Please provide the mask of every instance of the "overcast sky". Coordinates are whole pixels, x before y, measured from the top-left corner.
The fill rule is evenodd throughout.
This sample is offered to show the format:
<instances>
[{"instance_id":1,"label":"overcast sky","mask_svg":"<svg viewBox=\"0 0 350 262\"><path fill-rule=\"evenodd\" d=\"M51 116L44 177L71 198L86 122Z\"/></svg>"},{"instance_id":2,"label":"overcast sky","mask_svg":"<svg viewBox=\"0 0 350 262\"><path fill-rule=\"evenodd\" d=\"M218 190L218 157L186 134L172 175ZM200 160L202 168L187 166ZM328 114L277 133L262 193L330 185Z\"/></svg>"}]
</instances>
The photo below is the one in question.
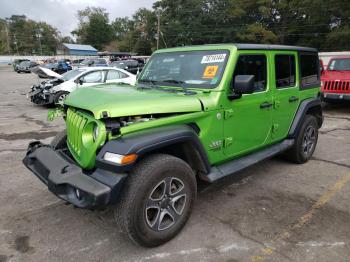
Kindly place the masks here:
<instances>
[{"instance_id":1,"label":"overcast sky","mask_svg":"<svg viewBox=\"0 0 350 262\"><path fill-rule=\"evenodd\" d=\"M111 20L117 17L131 16L137 9L142 7L151 8L155 0L0 0L0 17L2 18L9 17L14 14L17 15L25 15L29 18L34 20L47 22L57 28L64 36L69 35L71 31L75 29L77 25L77 10L81 10L88 6L93 6L106 8Z\"/></svg>"}]
</instances>

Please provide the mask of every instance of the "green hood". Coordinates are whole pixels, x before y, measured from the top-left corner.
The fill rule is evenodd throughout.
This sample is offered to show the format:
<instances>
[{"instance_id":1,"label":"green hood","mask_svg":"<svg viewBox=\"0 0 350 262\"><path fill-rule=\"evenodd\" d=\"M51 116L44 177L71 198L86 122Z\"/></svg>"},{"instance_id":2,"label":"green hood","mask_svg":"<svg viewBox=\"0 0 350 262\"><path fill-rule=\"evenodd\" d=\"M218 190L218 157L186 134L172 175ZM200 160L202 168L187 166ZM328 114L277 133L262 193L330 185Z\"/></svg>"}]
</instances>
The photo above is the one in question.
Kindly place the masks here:
<instances>
[{"instance_id":1,"label":"green hood","mask_svg":"<svg viewBox=\"0 0 350 262\"><path fill-rule=\"evenodd\" d=\"M201 111L202 107L199 99L194 95L185 95L181 93L172 93L151 89L153 90L146 89L142 90L131 86L113 85L104 85L102 86L85 88L81 88L71 93L67 98L65 102L66 105L87 110L93 113L96 119L100 119L102 116L102 112L106 111L109 117L117 117L138 115L164 113L169 113L192 112Z\"/></svg>"}]
</instances>

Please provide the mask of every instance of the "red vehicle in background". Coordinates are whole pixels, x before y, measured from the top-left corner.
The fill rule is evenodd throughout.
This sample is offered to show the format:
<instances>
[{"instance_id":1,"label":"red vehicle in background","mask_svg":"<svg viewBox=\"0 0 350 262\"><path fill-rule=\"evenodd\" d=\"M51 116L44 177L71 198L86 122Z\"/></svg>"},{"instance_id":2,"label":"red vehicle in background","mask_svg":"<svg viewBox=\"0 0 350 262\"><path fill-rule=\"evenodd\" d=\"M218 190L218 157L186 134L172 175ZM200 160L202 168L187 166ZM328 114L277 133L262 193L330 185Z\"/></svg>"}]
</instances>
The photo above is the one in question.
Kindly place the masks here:
<instances>
[{"instance_id":1,"label":"red vehicle in background","mask_svg":"<svg viewBox=\"0 0 350 262\"><path fill-rule=\"evenodd\" d=\"M322 88L321 86L323 100L326 102L346 101L350 101L350 56L343 56L341 57L333 57L329 62L326 68L321 68L321 74Z\"/></svg>"}]
</instances>

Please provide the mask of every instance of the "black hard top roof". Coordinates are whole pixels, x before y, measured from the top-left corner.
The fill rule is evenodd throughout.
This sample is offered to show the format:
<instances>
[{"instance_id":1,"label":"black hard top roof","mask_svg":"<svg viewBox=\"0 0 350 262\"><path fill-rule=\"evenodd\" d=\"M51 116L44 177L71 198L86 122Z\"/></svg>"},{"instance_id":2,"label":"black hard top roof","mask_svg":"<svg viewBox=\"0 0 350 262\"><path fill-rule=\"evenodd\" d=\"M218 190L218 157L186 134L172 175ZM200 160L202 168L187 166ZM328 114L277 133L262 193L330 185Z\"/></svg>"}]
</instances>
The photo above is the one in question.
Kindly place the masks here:
<instances>
[{"instance_id":1,"label":"black hard top roof","mask_svg":"<svg viewBox=\"0 0 350 262\"><path fill-rule=\"evenodd\" d=\"M293 46L281 45L277 45L257 44L250 44L237 43L233 44L236 46L238 50L290 50L295 51L314 52L318 52L317 49L308 47Z\"/></svg>"}]
</instances>

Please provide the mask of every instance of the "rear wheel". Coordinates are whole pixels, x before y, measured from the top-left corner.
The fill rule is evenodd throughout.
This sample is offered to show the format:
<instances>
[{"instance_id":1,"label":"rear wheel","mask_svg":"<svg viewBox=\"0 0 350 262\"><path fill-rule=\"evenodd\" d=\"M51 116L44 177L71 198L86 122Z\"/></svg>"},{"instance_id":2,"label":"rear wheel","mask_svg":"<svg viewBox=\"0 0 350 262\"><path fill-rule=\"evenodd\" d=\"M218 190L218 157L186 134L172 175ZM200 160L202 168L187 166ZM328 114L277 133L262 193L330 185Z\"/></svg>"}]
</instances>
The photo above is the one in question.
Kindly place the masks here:
<instances>
[{"instance_id":1,"label":"rear wheel","mask_svg":"<svg viewBox=\"0 0 350 262\"><path fill-rule=\"evenodd\" d=\"M149 157L140 162L130 175L126 184L120 201L115 211L122 228L129 236L133 240L137 243L143 246L152 247L160 245L170 240L179 233L189 218L196 195L197 188L194 173L187 163L180 159L169 155L157 154Z\"/></svg>"},{"instance_id":2,"label":"rear wheel","mask_svg":"<svg viewBox=\"0 0 350 262\"><path fill-rule=\"evenodd\" d=\"M285 155L288 159L294 162L299 164L307 162L312 156L315 150L318 139L318 126L317 121L315 117L311 115L307 115L305 118L303 123L298 133L295 143L292 148L287 151Z\"/></svg>"}]
</instances>

